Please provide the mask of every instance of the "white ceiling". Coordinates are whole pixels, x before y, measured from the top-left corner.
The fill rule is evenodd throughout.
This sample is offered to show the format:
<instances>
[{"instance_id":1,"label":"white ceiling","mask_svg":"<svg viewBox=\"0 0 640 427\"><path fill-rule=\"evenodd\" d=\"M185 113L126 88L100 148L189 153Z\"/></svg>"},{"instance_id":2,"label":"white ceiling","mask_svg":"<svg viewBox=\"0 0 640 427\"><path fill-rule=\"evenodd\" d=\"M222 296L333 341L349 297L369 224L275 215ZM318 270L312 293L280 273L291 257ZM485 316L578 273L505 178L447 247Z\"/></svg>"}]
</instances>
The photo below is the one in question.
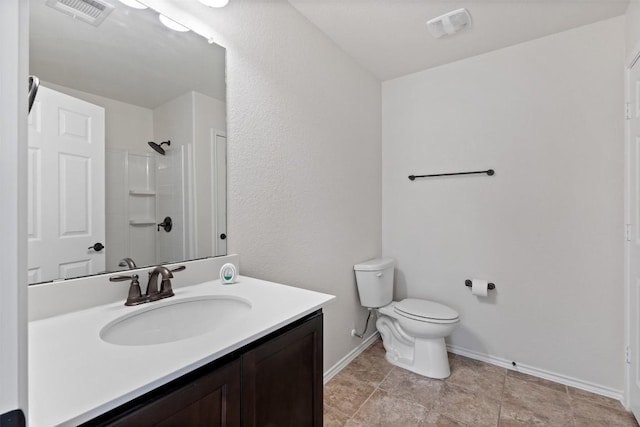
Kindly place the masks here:
<instances>
[{"instance_id":1,"label":"white ceiling","mask_svg":"<svg viewBox=\"0 0 640 427\"><path fill-rule=\"evenodd\" d=\"M130 8L115 0L109 1L116 9L97 27L73 18L45 5L45 0L30 0L30 74L34 74L42 80L143 107L154 108L189 91L193 90L224 101L226 96L225 75L225 49L215 44L211 45L202 37L191 32L179 33L165 27L158 21L158 14L150 9L140 10Z\"/></svg>"},{"instance_id":2,"label":"white ceiling","mask_svg":"<svg viewBox=\"0 0 640 427\"><path fill-rule=\"evenodd\" d=\"M288 0L292 5L366 69L382 80L386 80L541 37L623 14L630 0L478 0L462 2L458 1L414 0ZM427 20L462 7L467 8L472 17L472 28L447 38L435 39L429 34L425 24Z\"/></svg>"}]
</instances>

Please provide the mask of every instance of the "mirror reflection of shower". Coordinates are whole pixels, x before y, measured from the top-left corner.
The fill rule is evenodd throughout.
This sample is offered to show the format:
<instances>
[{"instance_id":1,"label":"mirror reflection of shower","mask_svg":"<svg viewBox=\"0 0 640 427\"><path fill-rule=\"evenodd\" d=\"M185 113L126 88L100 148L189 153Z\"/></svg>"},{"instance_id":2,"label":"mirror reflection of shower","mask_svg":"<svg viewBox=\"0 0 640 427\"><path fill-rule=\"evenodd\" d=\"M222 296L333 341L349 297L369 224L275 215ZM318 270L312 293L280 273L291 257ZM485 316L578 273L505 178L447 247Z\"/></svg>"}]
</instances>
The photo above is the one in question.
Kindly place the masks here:
<instances>
[{"instance_id":1,"label":"mirror reflection of shower","mask_svg":"<svg viewBox=\"0 0 640 427\"><path fill-rule=\"evenodd\" d=\"M29 2L29 74L39 76L41 90L35 95L35 78L30 85L34 104L29 120L29 167L28 216L29 226L28 259L29 283L78 277L109 271L118 271L129 266L120 264L124 258L131 258L140 267L226 254L226 111L225 50L194 33L169 34L152 9L135 11L118 1L112 1L113 10L103 22L89 31L86 24L47 5L47 0ZM63 136L70 145L44 163L41 150L62 147L59 143L44 143ZM47 93L57 99L65 98L65 106L43 110ZM156 227L167 215L173 219L171 233ZM104 243L104 251L87 250L96 242ZM46 190L44 186L71 189L75 193ZM85 110L102 111L100 121ZM90 241L70 245L75 238ZM96 149L98 139L103 141L103 150ZM144 144L152 140L159 148ZM140 61L140 52L145 52L144 61ZM53 166L64 165L62 172Z\"/></svg>"},{"instance_id":2,"label":"mirror reflection of shower","mask_svg":"<svg viewBox=\"0 0 640 427\"><path fill-rule=\"evenodd\" d=\"M123 254L135 260L137 265L153 265L196 256L189 233L194 224L191 194L193 181L190 177L192 173L193 153L192 144L178 144L160 156L145 147L144 151L123 150L116 148L107 150L107 167L110 184L107 188L107 228L111 237L112 255L107 253L107 266L116 270ZM164 217L171 217L173 227L169 230L158 227ZM176 123L170 123L166 128L176 129ZM163 150L168 143L162 146L158 145ZM168 130L162 128L159 133Z\"/></svg>"},{"instance_id":3,"label":"mirror reflection of shower","mask_svg":"<svg viewBox=\"0 0 640 427\"><path fill-rule=\"evenodd\" d=\"M158 144L152 141L149 141L148 144L151 148L157 152L162 155L165 155L166 153L164 148L162 148L162 145L165 145L170 146L172 141L168 140Z\"/></svg>"}]
</instances>

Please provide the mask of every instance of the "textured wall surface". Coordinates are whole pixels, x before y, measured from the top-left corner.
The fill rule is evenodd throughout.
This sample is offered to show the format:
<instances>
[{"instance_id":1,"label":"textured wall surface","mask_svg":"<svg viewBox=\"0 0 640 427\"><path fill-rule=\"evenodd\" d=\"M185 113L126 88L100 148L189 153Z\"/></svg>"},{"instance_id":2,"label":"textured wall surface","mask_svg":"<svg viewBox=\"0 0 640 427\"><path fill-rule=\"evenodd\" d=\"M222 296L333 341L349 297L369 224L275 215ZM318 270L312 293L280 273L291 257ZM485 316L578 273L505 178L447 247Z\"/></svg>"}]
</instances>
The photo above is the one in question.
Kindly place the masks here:
<instances>
[{"instance_id":1,"label":"textured wall surface","mask_svg":"<svg viewBox=\"0 0 640 427\"><path fill-rule=\"evenodd\" d=\"M363 70L284 0L260 1L235 0L222 10L209 9L194 1L156 1L148 2L173 17L215 37L216 41L227 48L228 160L228 219L229 253L239 253L242 274L337 295L336 301L325 310L325 370L335 364L361 341L350 337L351 327L363 327L366 311L359 306L352 264L381 254L381 83Z\"/></svg>"},{"instance_id":2,"label":"textured wall surface","mask_svg":"<svg viewBox=\"0 0 640 427\"><path fill-rule=\"evenodd\" d=\"M623 97L624 18L619 17L383 83L383 253L398 260L396 292L401 296L425 297L448 304L460 312L461 324L450 340L452 344L619 391L623 389L624 370L623 185L624 126ZM495 168L496 176L460 177L409 181L406 175L488 169ZM487 278L498 286L489 299L479 300L464 285L465 278Z\"/></svg>"}]
</instances>

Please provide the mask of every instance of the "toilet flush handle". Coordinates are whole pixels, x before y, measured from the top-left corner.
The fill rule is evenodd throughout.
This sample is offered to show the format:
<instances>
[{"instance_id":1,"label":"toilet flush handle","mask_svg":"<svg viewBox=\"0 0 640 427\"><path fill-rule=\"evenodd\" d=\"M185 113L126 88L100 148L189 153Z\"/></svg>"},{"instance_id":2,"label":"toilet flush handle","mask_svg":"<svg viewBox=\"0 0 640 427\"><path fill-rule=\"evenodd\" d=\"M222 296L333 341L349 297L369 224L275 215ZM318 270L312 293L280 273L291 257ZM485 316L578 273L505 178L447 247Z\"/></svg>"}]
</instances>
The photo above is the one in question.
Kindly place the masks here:
<instances>
[{"instance_id":1,"label":"toilet flush handle","mask_svg":"<svg viewBox=\"0 0 640 427\"><path fill-rule=\"evenodd\" d=\"M376 277L380 278L381 277L383 276L383 273L379 272L380 273L376 273Z\"/></svg>"}]
</instances>

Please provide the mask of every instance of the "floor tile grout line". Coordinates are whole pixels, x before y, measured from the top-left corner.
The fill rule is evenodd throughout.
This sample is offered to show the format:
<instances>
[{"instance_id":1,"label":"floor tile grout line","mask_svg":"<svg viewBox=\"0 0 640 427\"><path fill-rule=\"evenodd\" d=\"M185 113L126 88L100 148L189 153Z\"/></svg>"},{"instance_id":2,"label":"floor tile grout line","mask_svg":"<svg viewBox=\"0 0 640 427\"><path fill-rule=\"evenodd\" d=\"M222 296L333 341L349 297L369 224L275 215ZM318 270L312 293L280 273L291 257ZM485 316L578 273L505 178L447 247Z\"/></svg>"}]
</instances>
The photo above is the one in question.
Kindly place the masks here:
<instances>
[{"instance_id":1,"label":"floor tile grout line","mask_svg":"<svg viewBox=\"0 0 640 427\"><path fill-rule=\"evenodd\" d=\"M498 414L498 419L496 425L496 427L500 427L500 421L502 414L502 410L506 385L506 379L508 374L508 370L506 370L504 376L502 384L502 391L500 397L499 403L500 403Z\"/></svg>"},{"instance_id":2,"label":"floor tile grout line","mask_svg":"<svg viewBox=\"0 0 640 427\"><path fill-rule=\"evenodd\" d=\"M571 419L573 426L577 426L577 421L575 416L575 412L574 408L573 399L570 393L569 392L569 388L565 384L565 390L568 400L570 408L571 418Z\"/></svg>"},{"instance_id":3,"label":"floor tile grout line","mask_svg":"<svg viewBox=\"0 0 640 427\"><path fill-rule=\"evenodd\" d=\"M456 383L458 382L447 381L449 377L441 380L447 384L455 386L467 392L474 394L483 394L476 389L466 386L467 385ZM490 396L485 395L485 397L495 401L499 401L502 399L496 396L495 398ZM505 379L503 379L503 385L506 378L506 376L509 370L504 368L498 368L504 371ZM475 361L483 365L495 366L485 363L487 362ZM450 362L451 367L453 368L454 364ZM463 355L459 357L464 357ZM473 358L469 360L474 360ZM503 388L504 390L504 385Z\"/></svg>"},{"instance_id":4,"label":"floor tile grout line","mask_svg":"<svg viewBox=\"0 0 640 427\"><path fill-rule=\"evenodd\" d=\"M397 369L402 369L392 366L383 379L377 385L374 390L367 398L358 408L353 415L347 421L353 420L360 411L367 403L377 391L381 391L383 393L387 393L385 390L380 388L380 386L392 372ZM412 402L415 404L425 409L425 413L424 417L420 421L421 424L424 420L425 421L430 411L423 405L416 402Z\"/></svg>"},{"instance_id":5,"label":"floor tile grout line","mask_svg":"<svg viewBox=\"0 0 640 427\"><path fill-rule=\"evenodd\" d=\"M348 421L354 419L358 413L362 408L370 399L375 393L379 388L379 385L374 388L374 389L364 402L363 402L349 419Z\"/></svg>"},{"instance_id":6,"label":"floor tile grout line","mask_svg":"<svg viewBox=\"0 0 640 427\"><path fill-rule=\"evenodd\" d=\"M391 372L395 370L397 368L394 366L392 366L390 370L389 370L382 380L378 385L378 389L383 382L384 384L384 382L391 373Z\"/></svg>"},{"instance_id":7,"label":"floor tile grout line","mask_svg":"<svg viewBox=\"0 0 640 427\"><path fill-rule=\"evenodd\" d=\"M392 366L388 373L385 376L374 388L374 389L364 402L359 406L351 417L349 417L347 421L352 420L357 415L360 410L370 399L375 393L375 392L379 390L379 387L386 378L391 372L392 370L396 368ZM376 341L375 340L367 349L372 348ZM364 352L355 359L354 360L354 361L361 356ZM353 361L349 363L353 363Z\"/></svg>"}]
</instances>

